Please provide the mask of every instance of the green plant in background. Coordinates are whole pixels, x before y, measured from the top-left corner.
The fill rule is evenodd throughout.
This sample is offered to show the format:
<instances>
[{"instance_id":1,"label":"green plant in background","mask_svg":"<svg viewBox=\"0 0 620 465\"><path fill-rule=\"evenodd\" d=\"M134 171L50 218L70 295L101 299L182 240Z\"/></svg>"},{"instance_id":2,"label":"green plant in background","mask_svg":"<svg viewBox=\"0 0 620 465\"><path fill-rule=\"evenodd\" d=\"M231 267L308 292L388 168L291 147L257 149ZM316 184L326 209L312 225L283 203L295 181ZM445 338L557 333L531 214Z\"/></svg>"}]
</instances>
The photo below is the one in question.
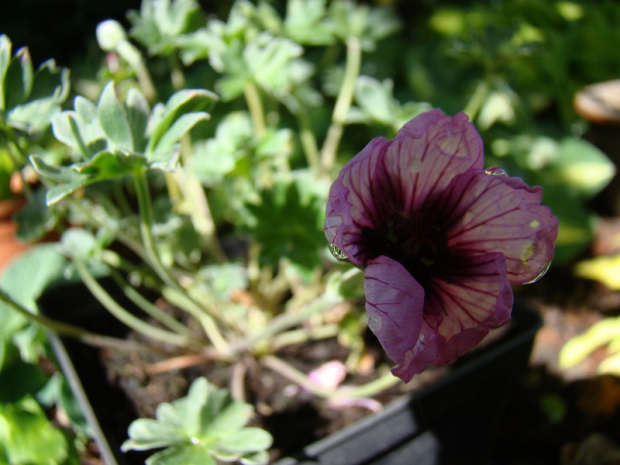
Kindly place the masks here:
<instances>
[{"instance_id":1,"label":"green plant in background","mask_svg":"<svg viewBox=\"0 0 620 465\"><path fill-rule=\"evenodd\" d=\"M545 186L545 201L560 219L560 231L556 251L556 263L566 263L589 247L597 217L585 204L606 186L615 173L614 165L604 154L587 142L574 136L585 130L572 108L573 95L587 84L614 78L620 74L620 65L614 52L600 50L595 44L606 42L617 43L620 39L616 23L620 14L614 2L604 2L595 9L581 2L539 2L528 0L514 0L489 6L475 3L461 7L447 6L434 10L429 19L430 30L434 33L425 45L413 48L409 80L412 87L418 94L439 106L456 111L461 108L473 119L484 138L490 163L501 165L512 175L518 175L530 183ZM593 53L581 53L591 48Z\"/></svg>"},{"instance_id":2,"label":"green plant in background","mask_svg":"<svg viewBox=\"0 0 620 465\"><path fill-rule=\"evenodd\" d=\"M27 183L23 178L24 174L21 170L27 163L27 155L36 149L38 142L44 143L45 132L49 127L52 116L57 112L69 93L69 70L57 67L53 59L47 61L34 70L28 49L23 47L12 54L12 43L6 35L0 35L0 158L4 169L2 177L2 197L9 196L8 184L11 178L7 174L13 172L19 173L27 196L31 195Z\"/></svg>"},{"instance_id":3,"label":"green plant in background","mask_svg":"<svg viewBox=\"0 0 620 465\"><path fill-rule=\"evenodd\" d=\"M214 387L204 378L198 378L192 383L187 396L176 400L171 403L163 403L158 406L155 419L138 419L131 424L128 431L129 439L122 446L122 450L145 450L165 448L149 457L146 461L147 465L160 463L177 464L199 463L208 465L223 462L239 462L244 465L258 465L267 463L268 455L266 451L272 444L272 437L262 429L246 426L251 417L253 409L249 404L233 400L227 391Z\"/></svg>"},{"instance_id":4,"label":"green plant in background","mask_svg":"<svg viewBox=\"0 0 620 465\"><path fill-rule=\"evenodd\" d=\"M0 309L0 317L3 323L0 329L0 462L12 464L22 463L43 464L79 464L78 454L91 432L68 385L60 373L50 374L40 362L53 357L51 349L47 345L45 333L40 326L29 324L29 319L3 306ZM36 300L48 285L61 277L62 270L66 267L66 262L50 245L40 247L28 254L17 258L12 272L4 274L0 281L1 289L10 289L12 299L30 312L36 313ZM54 407L70 420L77 437L71 435L51 421L44 410Z\"/></svg>"},{"instance_id":5,"label":"green plant in background","mask_svg":"<svg viewBox=\"0 0 620 465\"><path fill-rule=\"evenodd\" d=\"M597 370L599 374L609 374L617 376L620 375L620 317L607 317L598 322L593 325L584 333L574 337L565 344L559 356L559 367L563 369L567 369L583 361L596 350L605 347L607 352L606 358L599 363Z\"/></svg>"}]
</instances>

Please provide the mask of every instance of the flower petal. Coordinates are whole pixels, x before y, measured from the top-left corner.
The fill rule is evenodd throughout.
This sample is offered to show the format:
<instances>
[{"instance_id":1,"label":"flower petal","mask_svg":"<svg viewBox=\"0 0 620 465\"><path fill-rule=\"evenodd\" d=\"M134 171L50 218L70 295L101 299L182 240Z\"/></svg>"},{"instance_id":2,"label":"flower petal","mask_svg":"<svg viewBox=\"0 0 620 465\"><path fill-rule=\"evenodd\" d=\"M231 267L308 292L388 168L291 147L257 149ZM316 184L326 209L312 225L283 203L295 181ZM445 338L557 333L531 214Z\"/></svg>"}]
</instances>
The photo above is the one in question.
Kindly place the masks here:
<instances>
[{"instance_id":1,"label":"flower petal","mask_svg":"<svg viewBox=\"0 0 620 465\"><path fill-rule=\"evenodd\" d=\"M482 169L484 156L482 139L473 124L469 122L467 115L461 112L452 117L446 115L439 109L435 109L418 116L403 126L391 143L385 157L385 165L393 178L399 180L405 210L419 209L426 201L445 189L453 177L472 168Z\"/></svg>"},{"instance_id":2,"label":"flower petal","mask_svg":"<svg viewBox=\"0 0 620 465\"><path fill-rule=\"evenodd\" d=\"M507 262L507 276L512 284L520 284L534 280L547 268L553 257L553 252L558 230L558 221L551 213L548 207L541 205L541 187L528 187L520 178L505 176L495 176L472 170L457 177L447 189L441 201L435 204L434 209L449 212L444 224L447 229L447 248L464 251L468 253L486 253L499 252L505 255Z\"/></svg>"},{"instance_id":3,"label":"flower petal","mask_svg":"<svg viewBox=\"0 0 620 465\"><path fill-rule=\"evenodd\" d=\"M412 349L416 344L421 329L424 303L424 290L401 264L385 256L380 256L370 262L365 271L365 277L364 288L366 296L366 306L369 327L377 337L389 357L398 364L402 362L404 354Z\"/></svg>"},{"instance_id":4,"label":"flower petal","mask_svg":"<svg viewBox=\"0 0 620 465\"><path fill-rule=\"evenodd\" d=\"M385 138L375 138L357 155L345 165L331 187L326 209L325 233L329 242L342 250L352 263L359 266L374 258L368 247L368 239L362 234L365 229L375 230L385 218L386 212L408 212L419 208L430 198L436 197L448 184L453 177L472 168L482 168L483 158L483 147L481 138L465 114L460 113L451 118L438 109L419 115L404 126L390 143Z\"/></svg>"},{"instance_id":5,"label":"flower petal","mask_svg":"<svg viewBox=\"0 0 620 465\"><path fill-rule=\"evenodd\" d=\"M376 183L377 169L377 163L389 143L385 138L377 137L370 142L366 147L345 165L331 187L326 209L325 233L329 243L341 249L353 264L360 266L365 265L368 259L367 244L362 239L362 228L367 227L371 228L378 220L378 212L372 196L372 185Z\"/></svg>"},{"instance_id":6,"label":"flower petal","mask_svg":"<svg viewBox=\"0 0 620 465\"><path fill-rule=\"evenodd\" d=\"M502 254L497 253L461 259L449 270L430 280L425 286L426 297L424 305L424 319L416 345L401 355L402 362L391 372L405 381L409 381L414 375L425 370L430 366L440 366L453 361L476 346L488 333L490 329L498 327L509 321L513 302L512 290L506 276L506 262Z\"/></svg>"}]
</instances>

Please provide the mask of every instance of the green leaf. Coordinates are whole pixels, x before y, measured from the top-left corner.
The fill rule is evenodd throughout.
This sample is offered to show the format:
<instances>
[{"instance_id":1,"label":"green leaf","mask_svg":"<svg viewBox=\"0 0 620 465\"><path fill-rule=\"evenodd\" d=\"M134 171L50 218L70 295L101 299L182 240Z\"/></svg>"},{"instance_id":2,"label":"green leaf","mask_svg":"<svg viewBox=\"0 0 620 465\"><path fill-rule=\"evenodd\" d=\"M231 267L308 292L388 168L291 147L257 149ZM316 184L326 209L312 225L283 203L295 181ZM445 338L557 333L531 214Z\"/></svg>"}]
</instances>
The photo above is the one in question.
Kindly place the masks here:
<instances>
[{"instance_id":1,"label":"green leaf","mask_svg":"<svg viewBox=\"0 0 620 465\"><path fill-rule=\"evenodd\" d=\"M332 26L326 19L326 0L289 0L287 4L287 9L284 24L285 34L299 44L318 45L330 45L334 42L335 38L333 34Z\"/></svg>"},{"instance_id":2,"label":"green leaf","mask_svg":"<svg viewBox=\"0 0 620 465\"><path fill-rule=\"evenodd\" d=\"M147 465L186 465L190 464L201 465L217 465L216 461L212 456L208 448L197 445L192 446L173 446L154 454L147 459L145 463Z\"/></svg>"},{"instance_id":3,"label":"green leaf","mask_svg":"<svg viewBox=\"0 0 620 465\"><path fill-rule=\"evenodd\" d=\"M149 141L146 151L147 157L153 154L160 141L178 118L185 114L195 112L200 112L206 108L213 100L217 99L216 95L204 89L184 89L173 94L164 106L158 104L154 109L147 130Z\"/></svg>"},{"instance_id":4,"label":"green leaf","mask_svg":"<svg viewBox=\"0 0 620 465\"><path fill-rule=\"evenodd\" d=\"M88 150L80 132L75 113L71 111L66 111L55 114L52 120L52 130L55 137L60 141L69 146L79 150L83 157L88 157Z\"/></svg>"},{"instance_id":5,"label":"green leaf","mask_svg":"<svg viewBox=\"0 0 620 465\"><path fill-rule=\"evenodd\" d=\"M616 255L612 256L600 256L581 261L575 266L575 275L598 281L604 284L609 288L615 290L620 290L620 255Z\"/></svg>"},{"instance_id":6,"label":"green leaf","mask_svg":"<svg viewBox=\"0 0 620 465\"><path fill-rule=\"evenodd\" d=\"M565 369L581 362L599 347L610 343L619 338L620 330L620 317L609 317L601 320L593 325L584 333L574 337L566 343L560 352L558 364L560 368Z\"/></svg>"},{"instance_id":7,"label":"green leaf","mask_svg":"<svg viewBox=\"0 0 620 465\"><path fill-rule=\"evenodd\" d=\"M221 450L234 453L245 452L251 452L263 450L269 448L272 444L273 440L271 435L267 432L259 428L249 427L224 435L221 435L218 442L218 446Z\"/></svg>"},{"instance_id":8,"label":"green leaf","mask_svg":"<svg viewBox=\"0 0 620 465\"><path fill-rule=\"evenodd\" d=\"M63 434L51 424L40 407L34 399L28 397L16 404L0 404L0 443L4 448L10 464L18 464L38 463L43 464L59 464L68 457L67 443Z\"/></svg>"},{"instance_id":9,"label":"green leaf","mask_svg":"<svg viewBox=\"0 0 620 465\"><path fill-rule=\"evenodd\" d=\"M1 34L0 37L0 110L6 111L6 98L7 86L5 83L5 77L9 66L11 61L12 44L8 36Z\"/></svg>"},{"instance_id":10,"label":"green leaf","mask_svg":"<svg viewBox=\"0 0 620 465\"><path fill-rule=\"evenodd\" d=\"M31 363L26 363L18 359L7 365L2 366L2 370L0 370L0 404L5 403L15 403L31 393L36 392L43 388L47 382L49 377L38 365Z\"/></svg>"},{"instance_id":11,"label":"green leaf","mask_svg":"<svg viewBox=\"0 0 620 465\"><path fill-rule=\"evenodd\" d=\"M260 452L272 444L272 437L266 432L257 428L244 428L250 417L251 406L242 402L234 401L228 392L212 385L204 378L198 378L192 384L186 397L178 399L171 403L161 403L156 410L156 420L138 419L131 424L129 430L130 439L122 445L122 450L144 450L162 447L168 448L156 453L147 459L147 464L207 464L216 463L213 457L231 461Z\"/></svg>"},{"instance_id":12,"label":"green leaf","mask_svg":"<svg viewBox=\"0 0 620 465\"><path fill-rule=\"evenodd\" d=\"M248 227L249 232L258 243L262 246L260 258L264 263L274 266L283 258L288 260L307 271L311 271L321 263L320 251L324 249L325 244L322 224L324 216L323 209L324 204L320 198L312 196L302 198L298 185L294 183L287 184L279 183L272 189L261 192L261 201L258 205L247 205L254 219L253 225Z\"/></svg>"},{"instance_id":13,"label":"green leaf","mask_svg":"<svg viewBox=\"0 0 620 465\"><path fill-rule=\"evenodd\" d=\"M360 76L356 82L355 95L355 100L360 107L364 116L358 119L361 122L369 122L378 123L386 125L392 125L395 109L397 105L393 97L393 85L391 81L387 80L380 82L374 78L366 76ZM349 117L350 121L355 120Z\"/></svg>"},{"instance_id":14,"label":"green leaf","mask_svg":"<svg viewBox=\"0 0 620 465\"><path fill-rule=\"evenodd\" d=\"M135 450L149 450L154 448L167 447L177 444L189 442L188 437L174 425L170 425L157 420L149 419L137 419L131 423L128 432L131 439L124 442L122 446L122 451Z\"/></svg>"},{"instance_id":15,"label":"green leaf","mask_svg":"<svg viewBox=\"0 0 620 465\"><path fill-rule=\"evenodd\" d=\"M60 110L60 106L68 96L69 90L69 71L64 68L58 68L53 60L48 60L38 68L31 83L26 85L32 89L22 103L8 110L7 121L10 125L18 129L30 132L42 131L48 127L52 116ZM22 80L30 81L30 71L22 69L23 73Z\"/></svg>"},{"instance_id":16,"label":"green leaf","mask_svg":"<svg viewBox=\"0 0 620 465\"><path fill-rule=\"evenodd\" d=\"M134 143L128 117L123 105L117 97L113 82L109 82L104 88L100 96L97 109L99 122L108 139L112 142L115 148L121 151L130 152L134 151Z\"/></svg>"},{"instance_id":17,"label":"green leaf","mask_svg":"<svg viewBox=\"0 0 620 465\"><path fill-rule=\"evenodd\" d=\"M287 91L292 86L291 71L292 61L303 53L303 47L288 39L280 37L274 37L267 33L261 33L249 43L248 43L243 52L243 57L251 78L256 82L264 89L272 93L280 91Z\"/></svg>"},{"instance_id":18,"label":"green leaf","mask_svg":"<svg viewBox=\"0 0 620 465\"><path fill-rule=\"evenodd\" d=\"M63 183L76 181L79 179L83 179L84 177L79 175L77 172L69 167L51 165L46 162L40 157L36 155L31 155L29 159L34 169L42 178L58 182L63 182Z\"/></svg>"},{"instance_id":19,"label":"green leaf","mask_svg":"<svg viewBox=\"0 0 620 465\"><path fill-rule=\"evenodd\" d=\"M199 4L194 0L144 0L141 4L140 12L130 10L127 16L132 25L130 35L147 47L150 55L169 55L175 48L175 39L181 35L192 30L199 19L201 10Z\"/></svg>"},{"instance_id":20,"label":"green leaf","mask_svg":"<svg viewBox=\"0 0 620 465\"><path fill-rule=\"evenodd\" d=\"M573 138L564 138L560 144L560 154L556 162L556 171L561 180L579 195L585 198L590 198L602 190L611 180L616 172L615 166L604 153L585 140Z\"/></svg>"},{"instance_id":21,"label":"green leaf","mask_svg":"<svg viewBox=\"0 0 620 465\"><path fill-rule=\"evenodd\" d=\"M46 203L49 207L62 200L80 188L85 186L88 182L86 180L82 181L77 181L59 185L53 186L49 188L46 194Z\"/></svg>"},{"instance_id":22,"label":"green leaf","mask_svg":"<svg viewBox=\"0 0 620 465\"><path fill-rule=\"evenodd\" d=\"M47 164L42 158L34 155L30 157L30 161L35 170L41 177L63 183L49 188L46 194L46 204L49 206L61 200L75 191L89 183L89 178L70 167L60 167Z\"/></svg>"},{"instance_id":23,"label":"green leaf","mask_svg":"<svg viewBox=\"0 0 620 465\"><path fill-rule=\"evenodd\" d=\"M150 115L150 108L147 100L140 92L133 88L128 91L126 102L126 110L135 150L140 152L145 149L146 133L147 122Z\"/></svg>"},{"instance_id":24,"label":"green leaf","mask_svg":"<svg viewBox=\"0 0 620 465\"><path fill-rule=\"evenodd\" d=\"M24 242L33 242L44 238L54 228L57 223L58 216L57 212L52 210L46 203L46 193L44 187L39 187L35 192L26 206L21 209L13 216L18 225L16 235L18 239Z\"/></svg>"},{"instance_id":25,"label":"green leaf","mask_svg":"<svg viewBox=\"0 0 620 465\"><path fill-rule=\"evenodd\" d=\"M5 96L5 109L11 109L25 102L28 98L32 89L33 79L33 70L30 56L27 48L20 48L12 59L6 72L5 81L7 92Z\"/></svg>"},{"instance_id":26,"label":"green leaf","mask_svg":"<svg viewBox=\"0 0 620 465\"><path fill-rule=\"evenodd\" d=\"M155 147L150 158L151 161L166 161L170 159L175 146L185 134L189 132L192 128L202 121L207 121L210 117L208 113L202 112L195 112L181 115L163 135Z\"/></svg>"},{"instance_id":27,"label":"green leaf","mask_svg":"<svg viewBox=\"0 0 620 465\"><path fill-rule=\"evenodd\" d=\"M59 252L56 244L39 244L28 250L15 259L3 273L0 282L0 286L15 300L33 313L37 311L36 300L46 288L56 281L62 280L63 272L67 264L66 260ZM1 321L5 322L5 315L15 313L0 303L0 309ZM0 332L5 329L4 324L0 326Z\"/></svg>"},{"instance_id":28,"label":"green leaf","mask_svg":"<svg viewBox=\"0 0 620 465\"><path fill-rule=\"evenodd\" d=\"M103 151L98 153L88 161L78 165L74 165L72 168L82 175L87 175L87 184L117 178L121 178L147 166L147 161L143 156L132 154L122 154L112 153L108 151Z\"/></svg>"},{"instance_id":29,"label":"green leaf","mask_svg":"<svg viewBox=\"0 0 620 465\"><path fill-rule=\"evenodd\" d=\"M269 459L269 455L267 451L258 451L260 452L250 453L238 458L242 465L264 465L268 463Z\"/></svg>"}]
</instances>

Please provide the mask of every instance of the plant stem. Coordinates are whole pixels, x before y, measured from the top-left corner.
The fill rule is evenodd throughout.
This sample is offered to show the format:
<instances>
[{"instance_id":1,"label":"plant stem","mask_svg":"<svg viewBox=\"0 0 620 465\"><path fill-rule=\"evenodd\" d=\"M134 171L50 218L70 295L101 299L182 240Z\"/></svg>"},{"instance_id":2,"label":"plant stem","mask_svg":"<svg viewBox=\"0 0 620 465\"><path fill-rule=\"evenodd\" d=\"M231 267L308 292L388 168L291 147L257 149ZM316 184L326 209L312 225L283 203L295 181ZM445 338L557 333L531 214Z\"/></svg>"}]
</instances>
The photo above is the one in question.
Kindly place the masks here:
<instances>
[{"instance_id":1,"label":"plant stem","mask_svg":"<svg viewBox=\"0 0 620 465\"><path fill-rule=\"evenodd\" d=\"M225 262L227 258L219 242L215 225L204 189L198 178L191 169L191 160L189 154L191 150L191 141L187 135L181 139L181 157L183 161L183 166L175 174L175 179L179 181L186 209L190 216L194 227L201 237L205 246L217 262Z\"/></svg>"},{"instance_id":2,"label":"plant stem","mask_svg":"<svg viewBox=\"0 0 620 465\"><path fill-rule=\"evenodd\" d=\"M302 372L277 357L268 355L261 358L260 361L264 366L270 369L316 395L329 399L342 398L364 398L371 397L399 383L400 379L388 372L375 380L366 384L355 387L343 386L336 389L328 389L312 381Z\"/></svg>"},{"instance_id":3,"label":"plant stem","mask_svg":"<svg viewBox=\"0 0 620 465\"><path fill-rule=\"evenodd\" d=\"M151 104L154 104L157 100L157 92L150 75L149 71L139 50L126 39L119 42L116 48L117 53L126 60L133 69L135 71L138 82L144 95Z\"/></svg>"},{"instance_id":4,"label":"plant stem","mask_svg":"<svg viewBox=\"0 0 620 465\"><path fill-rule=\"evenodd\" d=\"M234 354L248 349L261 342L272 339L275 335L304 321L314 315L321 313L330 308L342 302L343 300L332 295L326 294L297 311L290 311L282 314L276 317L262 329L256 333L252 334L246 339L231 347Z\"/></svg>"},{"instance_id":5,"label":"plant stem","mask_svg":"<svg viewBox=\"0 0 620 465\"><path fill-rule=\"evenodd\" d=\"M28 159L19 145L18 141L12 128L7 126L5 129L5 134L7 138L7 152L12 160L21 182L24 195L28 202L32 201L33 195L32 190L22 171L22 167L28 164Z\"/></svg>"},{"instance_id":6,"label":"plant stem","mask_svg":"<svg viewBox=\"0 0 620 465\"><path fill-rule=\"evenodd\" d=\"M275 336L271 340L270 347L274 351L293 344L300 344L309 340L317 340L329 338L337 336L340 330L339 326L335 324L331 324L310 329L300 329L284 332Z\"/></svg>"},{"instance_id":7,"label":"plant stem","mask_svg":"<svg viewBox=\"0 0 620 465\"><path fill-rule=\"evenodd\" d=\"M127 350L132 350L151 351L151 349L139 343L97 334L76 326L55 320L42 315L34 314L10 297L7 293L0 289L0 301L24 317L32 323L37 324L63 337L70 337L92 346L105 348L119 348Z\"/></svg>"},{"instance_id":8,"label":"plant stem","mask_svg":"<svg viewBox=\"0 0 620 465\"><path fill-rule=\"evenodd\" d=\"M150 263L155 272L165 284L182 292L182 290L179 285L164 266L157 251L154 238L152 232L153 222L154 224L152 205L145 171L141 170L134 173L134 178L140 213L140 228L142 239L144 245L146 257Z\"/></svg>"},{"instance_id":9,"label":"plant stem","mask_svg":"<svg viewBox=\"0 0 620 465\"><path fill-rule=\"evenodd\" d=\"M215 322L198 303L194 301L174 279L169 273L163 265L157 252L154 239L152 234L153 216L152 208L145 171L140 170L134 174L140 214L140 227L145 248L146 254L154 270L167 287L169 295L176 299L176 302L182 302L179 306L189 312L200 321L207 335L216 348L224 353L228 353L228 344L220 333Z\"/></svg>"},{"instance_id":10,"label":"plant stem","mask_svg":"<svg viewBox=\"0 0 620 465\"><path fill-rule=\"evenodd\" d=\"M266 130L266 125L263 106L259 92L255 84L249 81L244 88L244 94L250 113L253 124L255 138L258 140L262 139Z\"/></svg>"},{"instance_id":11,"label":"plant stem","mask_svg":"<svg viewBox=\"0 0 620 465\"><path fill-rule=\"evenodd\" d=\"M332 122L329 128L323 147L321 155L321 166L323 174L328 175L334 165L338 148L349 109L352 103L355 86L361 67L361 43L357 37L349 37L346 42L347 57L346 58L344 79L338 95L332 116Z\"/></svg>"},{"instance_id":12,"label":"plant stem","mask_svg":"<svg viewBox=\"0 0 620 465\"><path fill-rule=\"evenodd\" d=\"M130 313L125 309L101 286L90 272L84 262L77 258L74 263L80 277L86 286L97 299L113 316L132 329L152 339L178 346L188 346L191 340L186 336L182 335L158 328L138 318Z\"/></svg>"},{"instance_id":13,"label":"plant stem","mask_svg":"<svg viewBox=\"0 0 620 465\"><path fill-rule=\"evenodd\" d=\"M223 357L227 357L230 353L229 345L222 335L214 319L209 315L183 292L171 287L164 287L161 294L171 303L185 310L197 319L201 325L205 333L219 354Z\"/></svg>"},{"instance_id":14,"label":"plant stem","mask_svg":"<svg viewBox=\"0 0 620 465\"><path fill-rule=\"evenodd\" d=\"M118 271L111 269L110 272L112 277L116 283L121 289L127 298L131 300L134 304L147 314L158 321L163 324L176 333L191 337L191 331L181 323L163 311L148 300L132 286L126 282Z\"/></svg>"},{"instance_id":15,"label":"plant stem","mask_svg":"<svg viewBox=\"0 0 620 465\"><path fill-rule=\"evenodd\" d=\"M171 69L171 80L174 90L182 90L185 86L185 77L179 62L178 57L175 53L172 53L169 58L169 62Z\"/></svg>"},{"instance_id":16,"label":"plant stem","mask_svg":"<svg viewBox=\"0 0 620 465\"><path fill-rule=\"evenodd\" d=\"M311 128L307 115L304 111L300 111L297 116L300 128L300 132L299 135L304 152L308 165L314 172L318 172L320 168L320 160L318 148L315 136Z\"/></svg>"},{"instance_id":17,"label":"plant stem","mask_svg":"<svg viewBox=\"0 0 620 465\"><path fill-rule=\"evenodd\" d=\"M489 83L485 80L479 82L474 92L463 111L469 117L470 121L474 121L478 114L489 92Z\"/></svg>"}]
</instances>

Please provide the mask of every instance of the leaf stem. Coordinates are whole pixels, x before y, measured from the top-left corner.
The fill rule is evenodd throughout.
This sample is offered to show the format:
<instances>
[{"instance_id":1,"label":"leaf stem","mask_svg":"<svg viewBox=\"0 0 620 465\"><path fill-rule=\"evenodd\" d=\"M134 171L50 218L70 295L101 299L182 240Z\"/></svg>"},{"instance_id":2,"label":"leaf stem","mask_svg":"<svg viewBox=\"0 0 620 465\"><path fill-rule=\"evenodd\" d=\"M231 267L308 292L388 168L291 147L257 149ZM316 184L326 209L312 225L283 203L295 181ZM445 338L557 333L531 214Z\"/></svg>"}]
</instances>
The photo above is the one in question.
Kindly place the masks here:
<instances>
[{"instance_id":1,"label":"leaf stem","mask_svg":"<svg viewBox=\"0 0 620 465\"><path fill-rule=\"evenodd\" d=\"M203 330L211 342L218 353L223 357L227 357L231 351L228 343L222 335L214 319L208 314L189 297L183 292L175 288L165 286L162 290L162 295L171 303L186 311L196 318L202 326Z\"/></svg>"},{"instance_id":2,"label":"leaf stem","mask_svg":"<svg viewBox=\"0 0 620 465\"><path fill-rule=\"evenodd\" d=\"M399 383L400 379L394 376L389 372L370 382L363 385L354 387L348 386L342 386L336 389L328 389L312 381L307 375L281 359L274 356L269 355L261 357L260 361L263 365L305 389L314 394L328 399L345 398L366 398L371 397Z\"/></svg>"},{"instance_id":3,"label":"leaf stem","mask_svg":"<svg viewBox=\"0 0 620 465\"><path fill-rule=\"evenodd\" d=\"M263 341L270 340L276 335L287 329L297 325L314 315L321 313L343 301L330 294L325 294L297 311L289 311L278 316L269 322L266 326L256 333L252 334L246 339L231 347L234 354L250 348Z\"/></svg>"},{"instance_id":4,"label":"leaf stem","mask_svg":"<svg viewBox=\"0 0 620 465\"><path fill-rule=\"evenodd\" d=\"M200 321L207 335L216 348L224 353L228 353L228 345L220 333L218 328L211 316L206 313L205 309L192 299L168 272L161 261L156 249L154 238L152 232L153 218L153 214L147 180L145 171L141 170L135 173L134 177L140 213L140 228L145 248L146 253L151 265L156 273L168 288L168 293L175 298L177 303L181 302L179 306L189 312Z\"/></svg>"},{"instance_id":5,"label":"leaf stem","mask_svg":"<svg viewBox=\"0 0 620 465\"><path fill-rule=\"evenodd\" d=\"M349 37L346 42L346 46L347 54L346 58L344 79L338 95L332 116L332 122L329 128L321 153L321 166L323 174L328 175L334 165L338 148L342 135L344 126L349 109L352 103L355 86L361 67L361 45L360 40L356 37Z\"/></svg>"},{"instance_id":6,"label":"leaf stem","mask_svg":"<svg viewBox=\"0 0 620 465\"><path fill-rule=\"evenodd\" d=\"M153 318L163 324L176 333L191 337L191 332L188 328L171 316L163 311L147 299L124 279L119 272L114 269L110 269L111 276L127 298L139 308Z\"/></svg>"},{"instance_id":7,"label":"leaf stem","mask_svg":"<svg viewBox=\"0 0 620 465\"><path fill-rule=\"evenodd\" d=\"M254 129L255 138L259 141L264 136L266 129L266 125L263 106L259 92L255 84L250 81L244 87L244 96L249 109Z\"/></svg>"},{"instance_id":8,"label":"leaf stem","mask_svg":"<svg viewBox=\"0 0 620 465\"><path fill-rule=\"evenodd\" d=\"M190 339L186 336L158 328L144 321L130 313L124 308L101 286L90 272L84 262L77 258L74 263L80 277L86 286L97 299L113 316L132 329L152 339L178 346L187 346L191 344Z\"/></svg>"},{"instance_id":9,"label":"leaf stem","mask_svg":"<svg viewBox=\"0 0 620 465\"><path fill-rule=\"evenodd\" d=\"M33 313L11 298L7 293L0 289L0 301L32 323L37 324L63 337L68 337L76 339L86 344L97 347L110 347L119 348L127 350L139 350L143 351L151 349L139 343L93 333L83 328L59 321L37 314Z\"/></svg>"},{"instance_id":10,"label":"leaf stem","mask_svg":"<svg viewBox=\"0 0 620 465\"><path fill-rule=\"evenodd\" d=\"M489 92L489 85L488 81L484 80L479 82L475 89L473 94L469 100L463 112L469 117L470 121L474 121L478 114Z\"/></svg>"},{"instance_id":11,"label":"leaf stem","mask_svg":"<svg viewBox=\"0 0 620 465\"><path fill-rule=\"evenodd\" d=\"M314 133L311 128L307 114L303 111L299 111L297 115L300 128L300 132L299 135L300 139L308 165L314 172L318 172L320 168L320 159L318 147Z\"/></svg>"}]
</instances>

